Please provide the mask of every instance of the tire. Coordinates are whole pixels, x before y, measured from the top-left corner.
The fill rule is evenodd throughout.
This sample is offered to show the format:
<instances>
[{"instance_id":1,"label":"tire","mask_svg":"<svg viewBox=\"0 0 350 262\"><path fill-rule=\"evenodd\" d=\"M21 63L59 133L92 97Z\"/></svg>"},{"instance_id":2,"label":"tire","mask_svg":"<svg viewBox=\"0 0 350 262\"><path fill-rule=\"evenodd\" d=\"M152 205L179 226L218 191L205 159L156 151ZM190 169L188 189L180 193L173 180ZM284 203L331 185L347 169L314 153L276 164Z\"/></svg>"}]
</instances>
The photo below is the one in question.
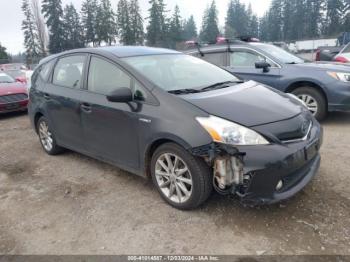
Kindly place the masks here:
<instances>
[{"instance_id":1,"label":"tire","mask_svg":"<svg viewBox=\"0 0 350 262\"><path fill-rule=\"evenodd\" d=\"M51 130L47 120L43 115L37 122L36 126L40 143L45 152L50 155L56 155L61 153L65 150L62 147L58 146L55 138ZM47 132L45 135L45 130L44 126L48 127L47 128ZM50 142L50 147L49 145Z\"/></svg>"},{"instance_id":2,"label":"tire","mask_svg":"<svg viewBox=\"0 0 350 262\"><path fill-rule=\"evenodd\" d=\"M312 105L314 100L317 105L317 109L315 113L314 113L310 110L318 121L319 120L320 121L326 118L328 111L327 103L325 98L321 92L316 89L312 87L301 87L296 89L292 92L292 93L305 102L306 102L309 97L313 100L308 100L311 102L308 104Z\"/></svg>"},{"instance_id":3,"label":"tire","mask_svg":"<svg viewBox=\"0 0 350 262\"><path fill-rule=\"evenodd\" d=\"M177 144L171 143L167 143L160 146L155 152L152 157L151 164L151 172L152 180L162 198L169 204L177 209L186 210L195 209L205 202L211 194L212 190L212 176L210 169L202 159L196 158ZM163 167L170 167L167 163L167 158L172 162L171 166L175 166L171 175L169 176L158 175L161 173L167 173ZM173 188L174 193L169 197L171 189L171 183ZM160 186L169 183L167 187L162 187ZM191 193L186 195L185 190ZM188 172L184 172L187 166ZM191 179L192 185L188 184ZM178 158L177 163L174 157ZM158 163L163 162L163 166ZM180 194L183 197L179 197Z\"/></svg>"}]
</instances>

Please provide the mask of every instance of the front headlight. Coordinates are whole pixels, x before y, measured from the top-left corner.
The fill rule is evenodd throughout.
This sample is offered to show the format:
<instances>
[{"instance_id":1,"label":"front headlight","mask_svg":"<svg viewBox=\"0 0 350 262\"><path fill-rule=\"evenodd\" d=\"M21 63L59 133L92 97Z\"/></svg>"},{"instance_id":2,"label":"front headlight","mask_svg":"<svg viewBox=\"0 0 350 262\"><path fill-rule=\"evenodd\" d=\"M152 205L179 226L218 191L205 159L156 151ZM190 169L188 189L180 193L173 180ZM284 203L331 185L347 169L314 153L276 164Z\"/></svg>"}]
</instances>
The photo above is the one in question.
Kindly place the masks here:
<instances>
[{"instance_id":1,"label":"front headlight","mask_svg":"<svg viewBox=\"0 0 350 262\"><path fill-rule=\"evenodd\" d=\"M350 73L334 72L327 72L329 76L333 77L334 79L339 80L345 82L350 82Z\"/></svg>"},{"instance_id":2,"label":"front headlight","mask_svg":"<svg viewBox=\"0 0 350 262\"><path fill-rule=\"evenodd\" d=\"M213 116L208 117L197 117L196 119L206 130L210 135L215 142L233 145L266 145L270 143L262 136L256 132L250 129L232 122Z\"/></svg>"}]
</instances>

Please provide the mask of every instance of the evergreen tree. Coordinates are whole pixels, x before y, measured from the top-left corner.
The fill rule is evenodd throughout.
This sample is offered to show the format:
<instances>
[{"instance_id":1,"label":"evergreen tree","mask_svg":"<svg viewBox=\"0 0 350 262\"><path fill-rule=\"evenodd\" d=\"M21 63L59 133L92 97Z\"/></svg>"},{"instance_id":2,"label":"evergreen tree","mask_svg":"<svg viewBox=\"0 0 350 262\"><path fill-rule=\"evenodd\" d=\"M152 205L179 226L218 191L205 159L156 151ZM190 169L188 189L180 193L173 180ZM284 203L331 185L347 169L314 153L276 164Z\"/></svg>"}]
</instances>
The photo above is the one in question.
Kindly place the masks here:
<instances>
[{"instance_id":1,"label":"evergreen tree","mask_svg":"<svg viewBox=\"0 0 350 262\"><path fill-rule=\"evenodd\" d=\"M200 36L201 40L207 42L215 43L217 38L220 34L218 26L218 11L216 5L215 0L213 0L210 6L206 9L203 17L203 21Z\"/></svg>"},{"instance_id":2,"label":"evergreen tree","mask_svg":"<svg viewBox=\"0 0 350 262\"><path fill-rule=\"evenodd\" d=\"M273 41L281 41L283 38L282 27L283 29L283 24L282 20L283 16L282 12L283 8L282 3L280 0L272 0L272 5L271 9L269 13L270 35Z\"/></svg>"},{"instance_id":3,"label":"evergreen tree","mask_svg":"<svg viewBox=\"0 0 350 262\"><path fill-rule=\"evenodd\" d=\"M65 34L64 35L64 49L67 50L84 47L83 35L82 34L83 30L80 24L80 20L79 15L76 10L73 4L70 4L65 6L63 20L64 30Z\"/></svg>"},{"instance_id":4,"label":"evergreen tree","mask_svg":"<svg viewBox=\"0 0 350 262\"><path fill-rule=\"evenodd\" d=\"M249 5L248 9L245 8L247 7L238 0L230 0L228 8L226 18L225 29L225 33L226 37L231 38L238 36L243 36L250 35L253 30L251 23L252 23L252 15L253 17L251 5ZM253 19L257 19L257 17Z\"/></svg>"},{"instance_id":5,"label":"evergreen tree","mask_svg":"<svg viewBox=\"0 0 350 262\"><path fill-rule=\"evenodd\" d=\"M96 33L96 39L99 45L100 45L103 40L106 44L111 45L115 40L115 38L117 34L117 27L115 19L115 15L112 8L110 0L100 0L100 2L98 5L96 17L95 31Z\"/></svg>"},{"instance_id":6,"label":"evergreen tree","mask_svg":"<svg viewBox=\"0 0 350 262\"><path fill-rule=\"evenodd\" d=\"M188 40L194 39L198 36L196 24L194 18L192 14L189 19L184 22L183 37L183 39Z\"/></svg>"},{"instance_id":7,"label":"evergreen tree","mask_svg":"<svg viewBox=\"0 0 350 262\"><path fill-rule=\"evenodd\" d=\"M326 35L331 36L335 36L341 32L342 26L342 20L344 7L344 1L342 0L326 0L326 22L323 30Z\"/></svg>"},{"instance_id":8,"label":"evergreen tree","mask_svg":"<svg viewBox=\"0 0 350 262\"><path fill-rule=\"evenodd\" d=\"M63 44L64 40L64 34L62 17L63 13L61 2L61 0L42 0L42 12L46 19L46 23L49 29L49 49L50 53L58 53L64 50Z\"/></svg>"},{"instance_id":9,"label":"evergreen tree","mask_svg":"<svg viewBox=\"0 0 350 262\"><path fill-rule=\"evenodd\" d=\"M91 43L95 46L96 44L96 34L95 29L97 21L96 19L98 6L96 0L85 0L82 4L81 15L82 19L82 23L84 30L84 40L86 44Z\"/></svg>"},{"instance_id":10,"label":"evergreen tree","mask_svg":"<svg viewBox=\"0 0 350 262\"><path fill-rule=\"evenodd\" d=\"M149 18L149 23L147 27L147 33L146 37L147 41L147 44L151 46L165 46L166 44L165 37L166 39L167 33L167 27L165 13L165 5L163 1L164 0L150 0L149 2L151 6L149 10L150 17L149 15L148 20Z\"/></svg>"},{"instance_id":11,"label":"evergreen tree","mask_svg":"<svg viewBox=\"0 0 350 262\"><path fill-rule=\"evenodd\" d=\"M5 63L8 62L9 58L9 57L6 51L6 47L2 46L0 42L0 63L5 62Z\"/></svg>"},{"instance_id":12,"label":"evergreen tree","mask_svg":"<svg viewBox=\"0 0 350 262\"><path fill-rule=\"evenodd\" d=\"M143 45L144 37L143 19L141 13L138 0L131 0L130 3L130 10L129 14L131 31L131 44L136 45Z\"/></svg>"},{"instance_id":13,"label":"evergreen tree","mask_svg":"<svg viewBox=\"0 0 350 262\"><path fill-rule=\"evenodd\" d=\"M270 30L269 23L268 18L269 20L269 15L267 11L261 19L260 17L259 24L259 39L262 41L271 41Z\"/></svg>"},{"instance_id":14,"label":"evergreen tree","mask_svg":"<svg viewBox=\"0 0 350 262\"><path fill-rule=\"evenodd\" d=\"M174 12L169 24L170 24L169 32L170 42L172 48L176 48L176 43L183 41L183 30L181 22L180 10L178 6L179 5L176 5L174 11Z\"/></svg>"},{"instance_id":15,"label":"evergreen tree","mask_svg":"<svg viewBox=\"0 0 350 262\"><path fill-rule=\"evenodd\" d=\"M24 14L25 19L22 22L22 29L24 33L24 45L26 50L26 54L27 64L31 64L35 62L37 62L39 56L40 50L39 44L38 41L38 34L36 25L34 19L33 13L28 0L23 0L22 3L22 10Z\"/></svg>"},{"instance_id":16,"label":"evergreen tree","mask_svg":"<svg viewBox=\"0 0 350 262\"><path fill-rule=\"evenodd\" d=\"M129 4L127 0L119 0L118 5L117 15L118 35L121 43L125 45L130 45L134 43L132 43L131 26L129 12Z\"/></svg>"}]
</instances>

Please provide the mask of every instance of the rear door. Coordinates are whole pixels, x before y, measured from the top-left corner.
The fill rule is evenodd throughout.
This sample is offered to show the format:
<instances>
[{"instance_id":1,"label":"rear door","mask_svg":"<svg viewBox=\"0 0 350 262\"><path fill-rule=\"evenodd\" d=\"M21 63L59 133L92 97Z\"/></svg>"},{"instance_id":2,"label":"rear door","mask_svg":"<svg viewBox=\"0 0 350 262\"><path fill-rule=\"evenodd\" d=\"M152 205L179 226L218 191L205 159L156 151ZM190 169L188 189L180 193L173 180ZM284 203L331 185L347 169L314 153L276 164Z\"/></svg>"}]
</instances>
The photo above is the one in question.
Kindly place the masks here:
<instances>
[{"instance_id":1,"label":"rear door","mask_svg":"<svg viewBox=\"0 0 350 262\"><path fill-rule=\"evenodd\" d=\"M253 80L273 87L278 89L280 82L280 66L265 56L251 49L243 48L233 48L229 54L228 65L227 69L236 75L245 80ZM263 70L255 68L255 62L267 61L271 66L269 72L263 72Z\"/></svg>"},{"instance_id":2,"label":"rear door","mask_svg":"<svg viewBox=\"0 0 350 262\"><path fill-rule=\"evenodd\" d=\"M116 164L124 168L137 169L139 166L139 152L138 147L139 143L138 126L138 116L142 109L137 102L123 103L114 103L107 100L106 96L116 89L126 87L131 89L141 100L147 95L140 86L135 92L137 82L130 75L115 63L99 56L91 56L86 88L82 102L82 121L87 148L89 152L99 158Z\"/></svg>"},{"instance_id":3,"label":"rear door","mask_svg":"<svg viewBox=\"0 0 350 262\"><path fill-rule=\"evenodd\" d=\"M87 55L83 54L73 54L59 58L54 68L52 75L52 81L46 85L44 93L45 105L46 111L55 136L59 144L78 151L85 151L80 115L80 111L81 87L83 87L83 76L87 59Z\"/></svg>"}]
</instances>

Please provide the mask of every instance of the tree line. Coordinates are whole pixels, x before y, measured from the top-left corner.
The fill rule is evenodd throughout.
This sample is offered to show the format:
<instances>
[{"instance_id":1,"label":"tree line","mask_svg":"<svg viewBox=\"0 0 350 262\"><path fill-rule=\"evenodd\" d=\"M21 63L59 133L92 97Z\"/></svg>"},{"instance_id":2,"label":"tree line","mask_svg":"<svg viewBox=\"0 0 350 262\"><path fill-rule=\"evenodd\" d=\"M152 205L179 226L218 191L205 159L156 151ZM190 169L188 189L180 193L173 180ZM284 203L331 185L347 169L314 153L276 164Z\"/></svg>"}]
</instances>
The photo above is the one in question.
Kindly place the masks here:
<instances>
[{"instance_id":1,"label":"tree line","mask_svg":"<svg viewBox=\"0 0 350 262\"><path fill-rule=\"evenodd\" d=\"M98 46L103 43L109 45L115 43L117 39L123 45L145 45L160 47L177 48L179 44L187 40L198 40L204 42L215 42L218 36L225 36L229 38L240 36L248 36L258 37L265 41L286 41L325 36L335 36L350 28L350 0L273 0L269 9L263 17L259 19L257 15L253 13L251 4L246 5L239 0L229 0L224 27L220 27L218 20L219 15L215 0L205 9L199 33L193 15L186 19L181 16L180 8L176 5L171 13L163 0L149 0L148 18L142 17L138 0L118 0L116 10L112 8L111 0L84 0L80 11L77 11L72 3L62 7L61 0L42 0L41 8L36 0L22 0L22 7L25 17L22 24L24 35L27 58L44 56L48 53L56 53L66 50L88 46Z\"/></svg>"},{"instance_id":2,"label":"tree line","mask_svg":"<svg viewBox=\"0 0 350 262\"><path fill-rule=\"evenodd\" d=\"M341 32L350 31L350 0L273 0L269 10L260 20L260 39L267 41L290 41L304 39L309 39L323 37L337 37Z\"/></svg>"}]
</instances>

